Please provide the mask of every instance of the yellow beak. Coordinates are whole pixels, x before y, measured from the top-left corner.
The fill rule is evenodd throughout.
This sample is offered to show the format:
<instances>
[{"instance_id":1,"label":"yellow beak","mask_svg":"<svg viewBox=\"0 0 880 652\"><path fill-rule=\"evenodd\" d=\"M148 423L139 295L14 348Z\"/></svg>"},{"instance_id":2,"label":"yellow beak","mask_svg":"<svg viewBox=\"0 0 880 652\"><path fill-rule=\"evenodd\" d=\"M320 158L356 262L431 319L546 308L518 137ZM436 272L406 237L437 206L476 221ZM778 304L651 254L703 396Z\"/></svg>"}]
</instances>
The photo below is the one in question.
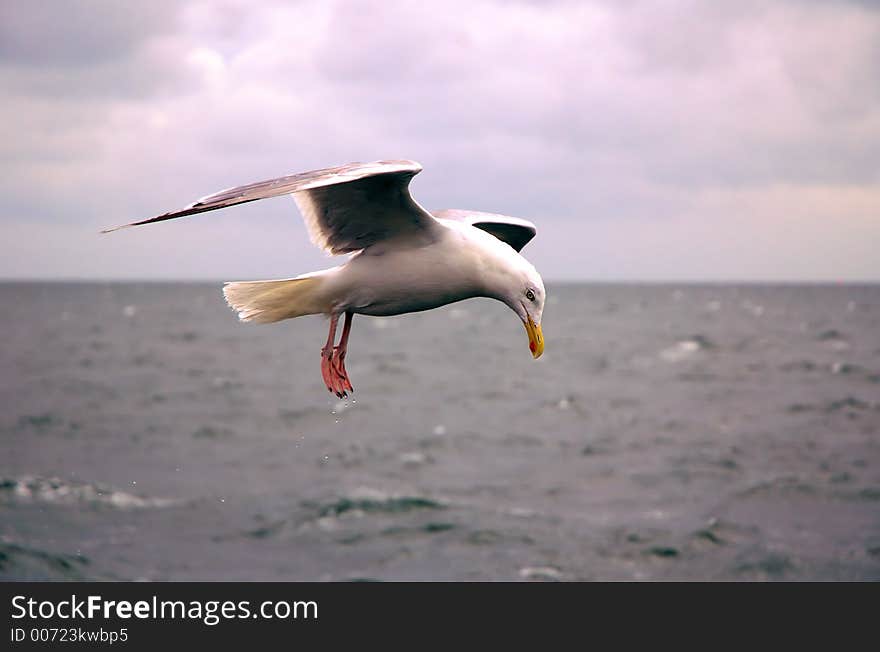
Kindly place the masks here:
<instances>
[{"instance_id":1,"label":"yellow beak","mask_svg":"<svg viewBox=\"0 0 880 652\"><path fill-rule=\"evenodd\" d=\"M535 359L539 358L542 354L544 350L544 341L540 324L535 324L530 315L527 314L527 319L523 322L529 337L529 347Z\"/></svg>"}]
</instances>

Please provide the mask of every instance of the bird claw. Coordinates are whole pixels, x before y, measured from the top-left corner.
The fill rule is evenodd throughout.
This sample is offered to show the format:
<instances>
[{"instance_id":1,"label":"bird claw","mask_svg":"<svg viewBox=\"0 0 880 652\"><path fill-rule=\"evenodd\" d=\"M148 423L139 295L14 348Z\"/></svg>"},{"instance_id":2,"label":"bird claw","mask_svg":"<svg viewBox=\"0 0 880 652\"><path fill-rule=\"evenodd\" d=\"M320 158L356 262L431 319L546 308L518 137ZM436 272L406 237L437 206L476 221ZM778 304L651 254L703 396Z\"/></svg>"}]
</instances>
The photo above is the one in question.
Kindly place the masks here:
<instances>
[{"instance_id":1,"label":"bird claw","mask_svg":"<svg viewBox=\"0 0 880 652\"><path fill-rule=\"evenodd\" d=\"M348 391L354 391L346 370L344 362L346 354L345 350L340 351L338 346L334 350L334 355L331 361L331 365L338 381L338 385L342 390L342 397L346 397Z\"/></svg>"},{"instance_id":2,"label":"bird claw","mask_svg":"<svg viewBox=\"0 0 880 652\"><path fill-rule=\"evenodd\" d=\"M321 352L321 367L322 377L328 390L340 398L346 398L349 392L353 392L353 388L344 365L345 351L339 351L339 347L325 347Z\"/></svg>"}]
</instances>

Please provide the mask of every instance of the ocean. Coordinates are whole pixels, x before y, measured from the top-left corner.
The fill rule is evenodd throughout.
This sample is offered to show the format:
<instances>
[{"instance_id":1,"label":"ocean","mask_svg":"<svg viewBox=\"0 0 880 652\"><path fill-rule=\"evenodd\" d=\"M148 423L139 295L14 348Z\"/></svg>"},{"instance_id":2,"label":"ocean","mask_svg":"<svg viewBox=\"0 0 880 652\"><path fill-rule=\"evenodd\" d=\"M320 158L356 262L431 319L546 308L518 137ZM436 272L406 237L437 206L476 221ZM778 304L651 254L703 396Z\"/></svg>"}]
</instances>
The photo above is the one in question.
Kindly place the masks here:
<instances>
[{"instance_id":1,"label":"ocean","mask_svg":"<svg viewBox=\"0 0 880 652\"><path fill-rule=\"evenodd\" d=\"M318 315L265 326L240 324L222 299L219 283L21 283L0 283L0 578L67 580L449 580L474 581L705 580L880 580L880 286L548 284L544 357L532 361L525 332L515 315L500 303L478 298L429 312L388 318L355 317L346 364L355 388L354 400L338 400L322 386L318 355L326 337L326 320Z\"/></svg>"}]
</instances>

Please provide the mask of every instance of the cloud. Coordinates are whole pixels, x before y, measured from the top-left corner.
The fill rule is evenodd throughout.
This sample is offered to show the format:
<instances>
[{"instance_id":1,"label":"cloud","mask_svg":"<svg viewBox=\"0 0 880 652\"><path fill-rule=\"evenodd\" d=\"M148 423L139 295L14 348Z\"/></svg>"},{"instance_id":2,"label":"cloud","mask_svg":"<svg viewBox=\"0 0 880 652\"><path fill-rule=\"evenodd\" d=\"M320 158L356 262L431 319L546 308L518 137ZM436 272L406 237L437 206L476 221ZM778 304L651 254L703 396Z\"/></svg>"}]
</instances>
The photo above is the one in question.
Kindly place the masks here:
<instances>
[{"instance_id":1,"label":"cloud","mask_svg":"<svg viewBox=\"0 0 880 652\"><path fill-rule=\"evenodd\" d=\"M541 228L529 255L550 277L829 278L835 260L850 278L880 278L880 261L862 246L863 239L880 235L876 219L857 197L876 198L880 174L880 14L867 3L769 2L608 2L504 3L487 0L439 4L355 2L250 3L193 1L161 4L68 3L65 15L52 16L26 3L4 4L3 28L15 37L0 42L0 81L9 91L1 109L0 220L23 237L50 238L64 231L82 249L39 261L0 262L0 274L53 273L69 275L143 275L149 269L136 262L160 237L140 231L113 242L124 254L116 265L91 238L96 228L172 209L214 190L243 182L355 160L413 158L426 167L413 183L414 195L426 206L482 209L533 218ZM160 232L199 256L181 256L162 270L170 276L291 275L320 260L303 236L289 201L279 200L196 218ZM774 234L776 245L743 251L711 242L711 232L740 243ZM235 231L239 223L253 230L229 240L216 233ZM581 256L571 241L591 243L591 256ZM781 237L796 219L808 226ZM272 227L284 234L264 242ZM594 249L605 242L614 254Z\"/></svg>"},{"instance_id":2,"label":"cloud","mask_svg":"<svg viewBox=\"0 0 880 652\"><path fill-rule=\"evenodd\" d=\"M62 2L38 3L21 0L5 0L0 7L0 56L4 61L40 69L45 73L48 67L71 68L101 64L131 55L143 41L155 36L173 31L175 27L175 3L171 0L158 0L148 3L122 3L111 0L66 0Z\"/></svg>"}]
</instances>

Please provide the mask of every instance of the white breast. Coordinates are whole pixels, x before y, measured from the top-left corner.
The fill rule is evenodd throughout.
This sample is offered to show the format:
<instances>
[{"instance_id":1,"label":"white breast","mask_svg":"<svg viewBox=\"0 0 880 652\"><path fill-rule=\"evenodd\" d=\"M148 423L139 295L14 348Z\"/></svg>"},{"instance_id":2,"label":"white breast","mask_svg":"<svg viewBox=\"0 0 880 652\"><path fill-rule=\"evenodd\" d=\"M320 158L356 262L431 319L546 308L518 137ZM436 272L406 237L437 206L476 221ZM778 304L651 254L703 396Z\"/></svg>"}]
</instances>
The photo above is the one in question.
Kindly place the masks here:
<instances>
[{"instance_id":1,"label":"white breast","mask_svg":"<svg viewBox=\"0 0 880 652\"><path fill-rule=\"evenodd\" d=\"M368 249L355 256L341 269L334 281L340 309L368 315L385 316L431 309L457 301L478 296L486 296L485 270L496 256L495 243L511 249L490 235L467 225L456 224L443 229L442 235L429 244L414 242L387 242L378 247Z\"/></svg>"}]
</instances>

